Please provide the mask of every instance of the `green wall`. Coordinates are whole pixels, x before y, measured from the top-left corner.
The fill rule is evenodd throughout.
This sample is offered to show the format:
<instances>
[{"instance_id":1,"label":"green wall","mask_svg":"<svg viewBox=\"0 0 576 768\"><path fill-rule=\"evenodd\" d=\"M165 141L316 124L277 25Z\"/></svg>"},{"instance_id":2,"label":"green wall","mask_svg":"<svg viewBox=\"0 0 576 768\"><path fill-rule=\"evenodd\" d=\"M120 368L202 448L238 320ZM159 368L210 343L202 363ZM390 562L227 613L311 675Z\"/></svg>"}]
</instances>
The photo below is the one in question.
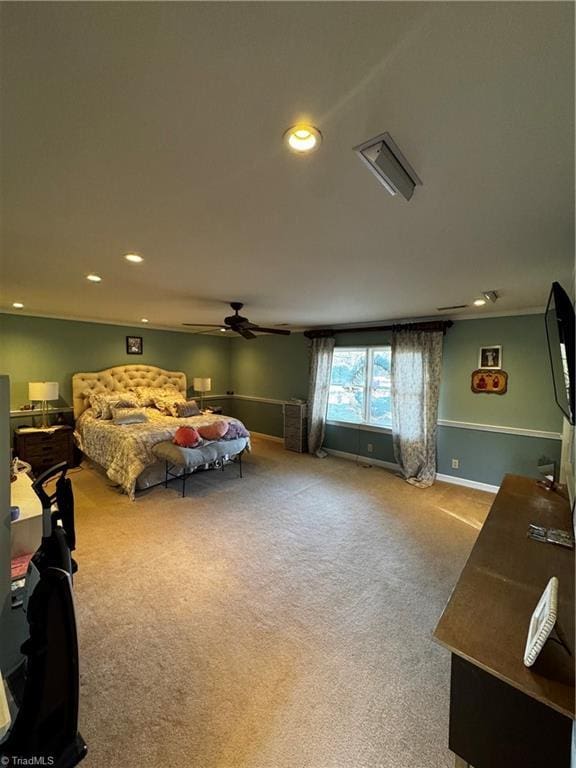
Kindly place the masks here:
<instances>
[{"instance_id":1,"label":"green wall","mask_svg":"<svg viewBox=\"0 0 576 768\"><path fill-rule=\"evenodd\" d=\"M230 378L229 340L216 337L133 327L48 319L16 315L0 314L0 372L9 373L11 382L11 404L14 409L28 401L28 382L40 380L58 381L60 385L61 404L71 404L71 378L73 373L99 370L117 365L142 363L186 372L189 386L193 376L211 376L213 394L223 394L227 391ZM126 354L125 335L143 336L143 354L139 356Z\"/></svg>"},{"instance_id":2,"label":"green wall","mask_svg":"<svg viewBox=\"0 0 576 768\"><path fill-rule=\"evenodd\" d=\"M27 382L33 380L59 380L63 404L71 401L71 374L77 371L91 371L125 363L147 363L174 370L185 370L190 383L193 376L211 376L215 396L232 390L236 395L279 400L308 397L309 341L300 333L285 336L262 336L250 341L121 326L44 319L15 315L0 315L0 371L10 374L13 408L27 401ZM441 420L521 428L559 433L562 429L562 416L555 405L542 315L521 316L457 321L445 336L439 414ZM440 425L438 433L438 472L490 484L499 484L504 473L535 474L539 457L560 458L560 440L458 428ZM328 425L325 444L328 448L387 462L394 461L391 434ZM503 367L509 374L509 390L505 396L473 394L470 389L470 376L478 361L478 352L481 345L503 345ZM242 419L251 430L282 437L282 405L236 398L212 402L223 405L225 412ZM336 343L340 346L390 343L389 333L337 334ZM141 357L125 355L125 335L143 335L145 352ZM460 460L459 470L451 469L452 457Z\"/></svg>"},{"instance_id":3,"label":"green wall","mask_svg":"<svg viewBox=\"0 0 576 768\"><path fill-rule=\"evenodd\" d=\"M519 435L472 430L439 426L437 441L438 448L437 471L443 474L469 479L488 484L499 485L504 475L508 473L530 476L539 476L536 468L540 458L560 462L561 441ZM460 463L458 471L451 468L451 457L458 458Z\"/></svg>"},{"instance_id":4,"label":"green wall","mask_svg":"<svg viewBox=\"0 0 576 768\"><path fill-rule=\"evenodd\" d=\"M446 334L443 353L443 373L438 418L477 423L518 427L557 432L562 432L562 415L555 402L543 315L539 314L456 322ZM508 391L505 395L473 394L470 387L470 373L478 367L478 354L480 346L502 345L502 368L509 373Z\"/></svg>"},{"instance_id":5,"label":"green wall","mask_svg":"<svg viewBox=\"0 0 576 768\"><path fill-rule=\"evenodd\" d=\"M287 336L260 336L250 341L241 338L231 339L231 389L238 394L285 400L293 397L307 399L308 389L309 343L303 334L298 333Z\"/></svg>"},{"instance_id":6,"label":"green wall","mask_svg":"<svg viewBox=\"0 0 576 768\"><path fill-rule=\"evenodd\" d=\"M517 316L456 321L444 338L442 382L438 416L442 420L546 431L558 433L562 432L562 417L555 404L549 366L543 315ZM494 485L498 485L506 472L535 476L537 461L544 456L559 461L561 446L560 440L441 426L438 431L438 469L440 473ZM240 339L232 341L231 381L233 390L238 394L283 399L306 397L308 373L308 342L301 333L286 338L260 337L249 344ZM391 434L327 425L325 445L331 449L388 462L394 462ZM509 373L509 390L504 396L471 393L470 375L478 365L479 347L489 345L502 345L503 368ZM255 431L282 437L282 407L273 404L234 400L234 413ZM390 343L390 334L382 332L336 334L336 346L378 345ZM460 459L459 469L451 469L452 458Z\"/></svg>"}]
</instances>

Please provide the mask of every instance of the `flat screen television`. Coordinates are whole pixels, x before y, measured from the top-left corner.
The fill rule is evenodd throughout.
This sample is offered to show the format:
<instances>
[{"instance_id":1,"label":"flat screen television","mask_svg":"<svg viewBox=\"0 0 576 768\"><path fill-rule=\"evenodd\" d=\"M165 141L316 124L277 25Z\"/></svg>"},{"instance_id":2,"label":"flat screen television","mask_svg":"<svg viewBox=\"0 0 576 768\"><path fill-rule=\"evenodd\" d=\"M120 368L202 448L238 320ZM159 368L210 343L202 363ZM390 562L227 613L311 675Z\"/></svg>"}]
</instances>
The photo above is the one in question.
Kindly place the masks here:
<instances>
[{"instance_id":1,"label":"flat screen television","mask_svg":"<svg viewBox=\"0 0 576 768\"><path fill-rule=\"evenodd\" d=\"M569 297L558 282L553 282L545 316L547 337L556 402L570 424L575 425L575 314L573 305Z\"/></svg>"}]
</instances>

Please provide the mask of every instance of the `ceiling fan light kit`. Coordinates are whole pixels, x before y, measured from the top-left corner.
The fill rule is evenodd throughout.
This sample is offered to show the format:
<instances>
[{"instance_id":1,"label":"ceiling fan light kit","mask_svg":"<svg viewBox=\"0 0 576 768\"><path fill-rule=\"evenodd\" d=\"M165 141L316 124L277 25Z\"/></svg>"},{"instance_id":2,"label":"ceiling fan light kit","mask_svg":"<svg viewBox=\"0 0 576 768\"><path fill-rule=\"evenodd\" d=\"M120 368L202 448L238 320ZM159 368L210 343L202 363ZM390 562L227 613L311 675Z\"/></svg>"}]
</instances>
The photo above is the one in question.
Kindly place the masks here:
<instances>
[{"instance_id":1,"label":"ceiling fan light kit","mask_svg":"<svg viewBox=\"0 0 576 768\"><path fill-rule=\"evenodd\" d=\"M416 185L422 185L422 182L391 137L389 133L385 132L356 146L354 150L362 162L368 167L371 172L392 196L400 194L407 200L411 200Z\"/></svg>"}]
</instances>

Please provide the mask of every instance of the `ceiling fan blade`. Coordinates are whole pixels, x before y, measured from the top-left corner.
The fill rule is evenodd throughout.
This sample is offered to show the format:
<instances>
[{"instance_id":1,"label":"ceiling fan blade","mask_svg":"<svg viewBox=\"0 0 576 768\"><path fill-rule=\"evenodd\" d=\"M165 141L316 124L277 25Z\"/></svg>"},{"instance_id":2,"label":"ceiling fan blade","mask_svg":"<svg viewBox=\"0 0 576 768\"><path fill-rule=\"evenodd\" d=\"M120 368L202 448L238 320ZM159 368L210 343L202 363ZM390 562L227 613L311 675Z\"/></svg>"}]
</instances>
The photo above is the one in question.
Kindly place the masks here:
<instances>
[{"instance_id":1,"label":"ceiling fan blade","mask_svg":"<svg viewBox=\"0 0 576 768\"><path fill-rule=\"evenodd\" d=\"M237 329L233 329L244 338L247 339L252 339L256 338L256 335L249 330L247 329L239 328Z\"/></svg>"},{"instance_id":2,"label":"ceiling fan blade","mask_svg":"<svg viewBox=\"0 0 576 768\"><path fill-rule=\"evenodd\" d=\"M219 325L217 324L213 324L193 323L182 323L183 326L198 327L205 327L214 328L225 327L221 324Z\"/></svg>"},{"instance_id":3,"label":"ceiling fan blade","mask_svg":"<svg viewBox=\"0 0 576 768\"><path fill-rule=\"evenodd\" d=\"M260 327L262 326L250 325L251 330L252 330L264 333L280 335L290 335L291 331L286 329L270 328Z\"/></svg>"},{"instance_id":4,"label":"ceiling fan blade","mask_svg":"<svg viewBox=\"0 0 576 768\"><path fill-rule=\"evenodd\" d=\"M219 331L218 327L212 327L204 330L199 330L193 331L192 330L191 335L205 335L210 334L216 336L221 334L216 334L216 331ZM222 338L226 338L225 337L222 333Z\"/></svg>"}]
</instances>

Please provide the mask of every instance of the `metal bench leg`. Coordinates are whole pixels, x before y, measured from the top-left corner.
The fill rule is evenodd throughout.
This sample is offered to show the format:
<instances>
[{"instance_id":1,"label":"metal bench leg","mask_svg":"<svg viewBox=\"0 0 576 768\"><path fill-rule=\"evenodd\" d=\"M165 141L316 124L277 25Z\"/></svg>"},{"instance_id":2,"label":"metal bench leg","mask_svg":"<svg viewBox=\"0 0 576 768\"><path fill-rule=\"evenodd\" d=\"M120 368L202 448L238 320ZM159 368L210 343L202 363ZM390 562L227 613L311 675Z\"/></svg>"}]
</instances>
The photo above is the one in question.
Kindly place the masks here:
<instances>
[{"instance_id":1,"label":"metal bench leg","mask_svg":"<svg viewBox=\"0 0 576 768\"><path fill-rule=\"evenodd\" d=\"M242 453L240 453L239 456L239 475L241 479L243 477L242 468Z\"/></svg>"},{"instance_id":2,"label":"metal bench leg","mask_svg":"<svg viewBox=\"0 0 576 768\"><path fill-rule=\"evenodd\" d=\"M184 499L185 495L185 489L186 477L186 473L185 468L183 468L182 479L182 496Z\"/></svg>"}]
</instances>

